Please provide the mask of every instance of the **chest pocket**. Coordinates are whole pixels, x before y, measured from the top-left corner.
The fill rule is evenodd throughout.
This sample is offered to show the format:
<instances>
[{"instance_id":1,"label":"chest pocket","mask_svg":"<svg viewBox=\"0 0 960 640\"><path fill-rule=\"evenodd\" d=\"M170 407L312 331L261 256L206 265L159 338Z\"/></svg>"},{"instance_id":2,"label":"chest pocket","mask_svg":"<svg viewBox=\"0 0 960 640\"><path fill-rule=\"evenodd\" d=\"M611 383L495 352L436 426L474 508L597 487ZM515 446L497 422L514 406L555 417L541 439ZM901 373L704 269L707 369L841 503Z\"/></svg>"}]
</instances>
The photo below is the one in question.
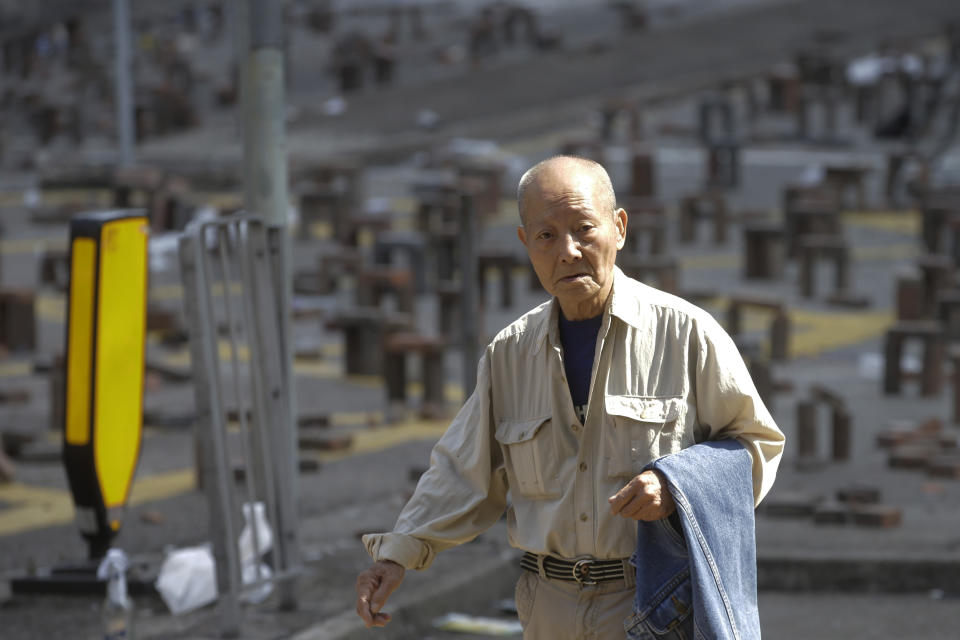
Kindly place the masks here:
<instances>
[{"instance_id":1,"label":"chest pocket","mask_svg":"<svg viewBox=\"0 0 960 640\"><path fill-rule=\"evenodd\" d=\"M604 429L603 454L608 467L608 477L631 478L640 473L649 462L693 444L692 435L685 437L683 427L682 411L685 406L682 397L656 397L608 395L605 399L605 406L608 419Z\"/></svg>"},{"instance_id":2,"label":"chest pocket","mask_svg":"<svg viewBox=\"0 0 960 640\"><path fill-rule=\"evenodd\" d=\"M560 487L556 443L550 428L551 422L550 416L531 419L501 419L495 433L496 439L502 446L509 483L512 490L527 498L536 499L554 498L560 496Z\"/></svg>"}]
</instances>

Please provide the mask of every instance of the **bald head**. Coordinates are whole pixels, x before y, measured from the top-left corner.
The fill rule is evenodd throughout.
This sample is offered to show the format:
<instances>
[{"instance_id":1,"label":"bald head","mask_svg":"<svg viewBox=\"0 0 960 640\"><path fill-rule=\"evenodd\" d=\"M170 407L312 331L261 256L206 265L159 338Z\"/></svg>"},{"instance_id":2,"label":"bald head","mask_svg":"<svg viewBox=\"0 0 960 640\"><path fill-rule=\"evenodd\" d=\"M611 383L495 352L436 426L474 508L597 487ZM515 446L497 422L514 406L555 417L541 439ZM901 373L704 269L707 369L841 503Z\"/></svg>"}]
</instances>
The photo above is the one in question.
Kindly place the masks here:
<instances>
[{"instance_id":1,"label":"bald head","mask_svg":"<svg viewBox=\"0 0 960 640\"><path fill-rule=\"evenodd\" d=\"M552 157L538 163L528 170L520 179L517 196L520 217L522 224L526 225L527 200L547 187L562 184L589 184L594 196L594 202L597 210L608 212L613 218L617 208L614 190L610 179L603 166L592 160L575 156L560 155Z\"/></svg>"}]
</instances>

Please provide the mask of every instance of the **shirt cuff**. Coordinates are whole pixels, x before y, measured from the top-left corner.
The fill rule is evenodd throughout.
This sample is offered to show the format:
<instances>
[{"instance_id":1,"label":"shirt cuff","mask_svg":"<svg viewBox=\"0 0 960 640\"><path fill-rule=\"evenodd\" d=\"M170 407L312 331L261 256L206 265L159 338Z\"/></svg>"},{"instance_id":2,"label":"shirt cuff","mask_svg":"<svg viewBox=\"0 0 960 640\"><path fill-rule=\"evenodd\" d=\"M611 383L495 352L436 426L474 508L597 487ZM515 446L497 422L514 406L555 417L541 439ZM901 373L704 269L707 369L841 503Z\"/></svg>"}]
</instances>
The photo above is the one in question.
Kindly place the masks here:
<instances>
[{"instance_id":1,"label":"shirt cuff","mask_svg":"<svg viewBox=\"0 0 960 640\"><path fill-rule=\"evenodd\" d=\"M428 544L409 535L397 533L386 533L384 534L367 534L362 537L362 541L367 551L374 561L389 560L401 565L406 569L425 569L432 563L435 554Z\"/></svg>"}]
</instances>

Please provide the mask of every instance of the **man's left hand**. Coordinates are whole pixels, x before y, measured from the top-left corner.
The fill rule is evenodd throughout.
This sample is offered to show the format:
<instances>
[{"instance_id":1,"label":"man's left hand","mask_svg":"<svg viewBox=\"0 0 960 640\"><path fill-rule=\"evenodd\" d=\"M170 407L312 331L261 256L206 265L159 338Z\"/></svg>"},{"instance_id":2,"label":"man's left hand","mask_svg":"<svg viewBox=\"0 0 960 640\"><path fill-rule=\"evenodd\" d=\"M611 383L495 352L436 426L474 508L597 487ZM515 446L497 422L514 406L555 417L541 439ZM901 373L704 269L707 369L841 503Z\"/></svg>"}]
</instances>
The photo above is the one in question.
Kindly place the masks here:
<instances>
[{"instance_id":1,"label":"man's left hand","mask_svg":"<svg viewBox=\"0 0 960 640\"><path fill-rule=\"evenodd\" d=\"M659 520L667 517L675 511L675 503L667 487L667 483L661 473L655 470L648 470L635 477L616 494L608 498L612 514L636 520L651 521Z\"/></svg>"}]
</instances>

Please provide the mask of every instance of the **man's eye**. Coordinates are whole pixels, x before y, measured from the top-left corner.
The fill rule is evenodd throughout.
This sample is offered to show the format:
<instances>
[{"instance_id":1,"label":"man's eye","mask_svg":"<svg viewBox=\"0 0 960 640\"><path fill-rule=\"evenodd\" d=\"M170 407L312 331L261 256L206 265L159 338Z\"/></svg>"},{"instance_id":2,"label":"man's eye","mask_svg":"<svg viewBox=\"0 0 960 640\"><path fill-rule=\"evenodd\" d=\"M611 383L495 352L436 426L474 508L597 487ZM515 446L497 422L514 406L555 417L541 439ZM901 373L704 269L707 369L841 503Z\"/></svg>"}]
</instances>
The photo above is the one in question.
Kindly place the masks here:
<instances>
[{"instance_id":1,"label":"man's eye","mask_svg":"<svg viewBox=\"0 0 960 640\"><path fill-rule=\"evenodd\" d=\"M541 232L537 237L542 240L546 240L552 238L552 234L548 232Z\"/></svg>"}]
</instances>

